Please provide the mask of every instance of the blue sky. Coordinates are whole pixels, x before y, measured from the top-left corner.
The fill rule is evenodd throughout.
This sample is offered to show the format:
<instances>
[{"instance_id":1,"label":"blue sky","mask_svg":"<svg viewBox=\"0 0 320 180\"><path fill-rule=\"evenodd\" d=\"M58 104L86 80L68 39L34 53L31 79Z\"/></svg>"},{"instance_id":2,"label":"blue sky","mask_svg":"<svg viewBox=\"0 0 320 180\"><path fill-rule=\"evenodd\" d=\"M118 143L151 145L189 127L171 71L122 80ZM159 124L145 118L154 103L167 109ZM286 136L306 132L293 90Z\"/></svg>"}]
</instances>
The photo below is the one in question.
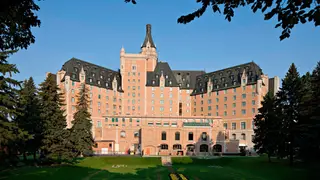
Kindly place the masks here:
<instances>
[{"instance_id":1,"label":"blue sky","mask_svg":"<svg viewBox=\"0 0 320 180\"><path fill-rule=\"evenodd\" d=\"M119 55L122 45L128 53L138 53L145 36L145 25L151 23L152 27L153 38L157 46L160 60L168 62L173 70L204 70L208 72L247 62L254 61L263 69L264 73L273 76L277 75L283 78L289 66L293 61L301 74L312 70L320 59L319 55L320 45L320 28L315 28L313 24L298 25L293 31L290 39L279 42L280 29L275 29L275 21L264 21L261 13L252 14L250 7L237 9L231 23L225 20L223 15L215 14L209 9L202 18L196 20L187 25L177 24L177 18L181 15L186 14L201 6L194 0L139 0L137 5L127 4L122 0L97 0L93 1L83 0L45 0L38 3L41 9L38 13L42 23L40 28L34 28L33 32L36 38L36 43L32 45L26 50L22 50L11 57L9 61L17 65L21 73L14 76L18 79L22 80L32 76L38 84L43 81L46 72L56 72L60 69L64 62L74 57L116 70L119 68Z\"/></svg>"}]
</instances>

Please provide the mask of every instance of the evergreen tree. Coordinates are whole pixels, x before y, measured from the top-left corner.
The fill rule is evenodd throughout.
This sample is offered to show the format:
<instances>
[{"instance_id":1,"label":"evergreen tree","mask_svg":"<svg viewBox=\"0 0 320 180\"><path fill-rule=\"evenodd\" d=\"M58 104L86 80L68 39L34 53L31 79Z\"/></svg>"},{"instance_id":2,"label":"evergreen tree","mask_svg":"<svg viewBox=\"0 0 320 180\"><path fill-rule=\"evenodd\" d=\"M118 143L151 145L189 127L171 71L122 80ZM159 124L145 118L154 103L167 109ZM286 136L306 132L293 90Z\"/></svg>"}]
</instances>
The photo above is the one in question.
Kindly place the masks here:
<instances>
[{"instance_id":1,"label":"evergreen tree","mask_svg":"<svg viewBox=\"0 0 320 180\"><path fill-rule=\"evenodd\" d=\"M281 122L282 120L282 127L281 131L285 139L284 143L285 143L288 149L287 154L290 158L290 164L293 165L294 151L296 144L297 138L299 130L298 127L301 116L299 110L300 110L301 96L301 80L298 72L294 64L291 65L285 77L282 82L282 86L277 94L276 107L280 109L277 110L277 114L282 117Z\"/></svg>"},{"instance_id":2,"label":"evergreen tree","mask_svg":"<svg viewBox=\"0 0 320 180\"><path fill-rule=\"evenodd\" d=\"M310 120L310 125L308 130L311 132L313 136L310 140L309 144L312 144L312 147L309 148L310 154L312 154L314 160L319 160L320 158L320 62L319 60L316 67L313 71L311 77L311 83L312 97L308 103L306 104L309 104Z\"/></svg>"},{"instance_id":3,"label":"evergreen tree","mask_svg":"<svg viewBox=\"0 0 320 180\"><path fill-rule=\"evenodd\" d=\"M254 145L254 148L259 154L266 153L268 154L269 162L271 162L271 161L270 157L276 154L278 145L278 141L280 133L280 123L281 123L277 117L275 111L275 98L270 91L265 96L263 101L261 102L262 106L262 107L258 109L259 113L255 116L254 121L255 126L254 133L255 133L253 141Z\"/></svg>"},{"instance_id":4,"label":"evergreen tree","mask_svg":"<svg viewBox=\"0 0 320 180\"><path fill-rule=\"evenodd\" d=\"M20 147L21 152L23 152L25 161L26 159L26 151L33 153L34 159L35 161L36 157L36 152L39 150L41 142L42 136L42 123L40 117L40 107L38 93L32 77L30 77L29 80L25 80L19 94L20 98L19 103L19 108L21 112L21 113L17 118L17 122L20 128L23 129L28 132L28 134L32 136L33 137L31 140L27 141L22 141Z\"/></svg>"},{"instance_id":5,"label":"evergreen tree","mask_svg":"<svg viewBox=\"0 0 320 180\"><path fill-rule=\"evenodd\" d=\"M69 132L66 128L67 124L66 123L66 119L64 114L64 110L61 109L62 105L62 94L58 93L59 89L56 83L55 78L53 74L48 74L48 75L44 82L40 84L40 93L39 91L41 106L41 112L40 116L43 124L43 132L42 137L43 135L41 150L41 154L50 159L58 158L60 160L61 158L64 159L69 157L68 140L68 132Z\"/></svg>"},{"instance_id":6,"label":"evergreen tree","mask_svg":"<svg viewBox=\"0 0 320 180\"><path fill-rule=\"evenodd\" d=\"M16 87L20 85L20 83L12 78L12 73L18 73L18 70L15 65L9 64L6 60L10 54L14 53L14 51L2 51L0 54L0 114L0 164L17 157L17 142L20 140L28 139L29 137L27 133L18 128L18 127L14 120L18 114L17 107L17 91Z\"/></svg>"},{"instance_id":7,"label":"evergreen tree","mask_svg":"<svg viewBox=\"0 0 320 180\"><path fill-rule=\"evenodd\" d=\"M73 127L72 125L70 139L73 146L73 150L76 152L76 156L89 153L92 153L92 147L94 143L94 141L92 135L92 127L91 116L89 112L88 111L88 105L89 103L87 89L85 85L83 84L79 94L77 104L77 108L76 106L77 111L74 115L74 120L72 121Z\"/></svg>"}]
</instances>

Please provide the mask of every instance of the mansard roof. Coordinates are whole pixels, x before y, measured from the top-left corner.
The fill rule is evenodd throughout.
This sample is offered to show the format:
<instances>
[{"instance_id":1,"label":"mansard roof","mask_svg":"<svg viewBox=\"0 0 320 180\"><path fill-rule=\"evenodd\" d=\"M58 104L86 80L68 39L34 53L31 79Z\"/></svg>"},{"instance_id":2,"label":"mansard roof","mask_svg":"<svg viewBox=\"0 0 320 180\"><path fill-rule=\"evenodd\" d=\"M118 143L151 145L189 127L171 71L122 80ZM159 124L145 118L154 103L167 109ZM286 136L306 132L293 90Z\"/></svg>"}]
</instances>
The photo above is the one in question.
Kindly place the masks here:
<instances>
[{"instance_id":1,"label":"mansard roof","mask_svg":"<svg viewBox=\"0 0 320 180\"><path fill-rule=\"evenodd\" d=\"M145 39L141 47L141 48L146 47L148 42L150 43L150 47L156 48L156 47L153 41L151 31L151 24L147 24L146 27L146 34Z\"/></svg>"},{"instance_id":2,"label":"mansard roof","mask_svg":"<svg viewBox=\"0 0 320 180\"><path fill-rule=\"evenodd\" d=\"M121 76L120 72L119 72L106 68L87 62L76 58L71 58L71 59L64 63L64 64L61 69L61 70L66 71L66 72L65 76L70 76L70 79L74 81L80 82L80 79L79 74L82 68L84 68L86 80L85 78L85 83L91 85L112 90L113 89L112 84L112 83L115 77L116 78L118 87L117 86L117 91L122 92L123 92L121 82ZM64 76L61 81L62 81L66 80Z\"/></svg>"},{"instance_id":3,"label":"mansard roof","mask_svg":"<svg viewBox=\"0 0 320 180\"><path fill-rule=\"evenodd\" d=\"M158 62L154 70L155 71L148 71L147 74L147 81L146 86L151 86L155 87L160 85L160 79L161 75L163 75L165 79L165 86L168 87L178 87L178 84L172 71L168 63L166 62Z\"/></svg>"},{"instance_id":4,"label":"mansard roof","mask_svg":"<svg viewBox=\"0 0 320 180\"><path fill-rule=\"evenodd\" d=\"M194 95L207 93L207 89L209 78L210 78L213 85L212 91L217 91L230 88L239 87L241 84L241 80L242 74L245 69L245 72L248 78L247 80L247 84L254 84L256 83L258 79L260 79L262 74L263 74L262 70L256 63L252 62L244 64L243 64L216 71L200 75L196 77L196 84L194 89L191 95Z\"/></svg>"},{"instance_id":5,"label":"mansard roof","mask_svg":"<svg viewBox=\"0 0 320 180\"><path fill-rule=\"evenodd\" d=\"M203 71L196 71L178 70L174 70L173 73L177 82L181 89L194 89L195 87L196 81L196 77L200 75L206 73Z\"/></svg>"},{"instance_id":6,"label":"mansard roof","mask_svg":"<svg viewBox=\"0 0 320 180\"><path fill-rule=\"evenodd\" d=\"M168 63L166 62L158 62L156 66L154 71L150 72L147 72L147 82L146 86L150 86L157 87L160 85L160 78L163 73L165 80L165 86L168 87L179 87L182 89L193 89L195 86L196 80L196 76L200 75L206 72L202 71L200 71L174 70L172 71Z\"/></svg>"}]
</instances>

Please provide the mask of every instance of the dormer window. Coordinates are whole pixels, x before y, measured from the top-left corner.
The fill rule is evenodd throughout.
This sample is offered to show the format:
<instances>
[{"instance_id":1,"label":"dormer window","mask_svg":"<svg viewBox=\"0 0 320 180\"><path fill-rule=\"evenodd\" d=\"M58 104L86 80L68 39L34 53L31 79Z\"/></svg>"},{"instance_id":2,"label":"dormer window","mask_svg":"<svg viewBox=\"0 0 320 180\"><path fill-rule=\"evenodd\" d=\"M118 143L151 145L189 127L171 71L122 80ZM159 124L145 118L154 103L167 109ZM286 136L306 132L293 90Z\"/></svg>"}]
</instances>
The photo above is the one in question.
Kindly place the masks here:
<instances>
[{"instance_id":1,"label":"dormer window","mask_svg":"<svg viewBox=\"0 0 320 180\"><path fill-rule=\"evenodd\" d=\"M108 81L110 81L110 77L109 76Z\"/></svg>"},{"instance_id":2,"label":"dormer window","mask_svg":"<svg viewBox=\"0 0 320 180\"><path fill-rule=\"evenodd\" d=\"M100 86L100 80L97 81Z\"/></svg>"},{"instance_id":3,"label":"dormer window","mask_svg":"<svg viewBox=\"0 0 320 180\"><path fill-rule=\"evenodd\" d=\"M72 78L75 79L76 77L76 75L74 74L72 74Z\"/></svg>"},{"instance_id":4,"label":"dormer window","mask_svg":"<svg viewBox=\"0 0 320 180\"><path fill-rule=\"evenodd\" d=\"M187 84L187 87L189 87L189 84Z\"/></svg>"},{"instance_id":5,"label":"dormer window","mask_svg":"<svg viewBox=\"0 0 320 180\"><path fill-rule=\"evenodd\" d=\"M92 77L96 76L95 75L95 73L92 73Z\"/></svg>"},{"instance_id":6,"label":"dormer window","mask_svg":"<svg viewBox=\"0 0 320 180\"><path fill-rule=\"evenodd\" d=\"M106 83L106 87L108 87L108 83Z\"/></svg>"},{"instance_id":7,"label":"dormer window","mask_svg":"<svg viewBox=\"0 0 320 180\"><path fill-rule=\"evenodd\" d=\"M169 81L170 86L172 83L172 81Z\"/></svg>"},{"instance_id":8,"label":"dormer window","mask_svg":"<svg viewBox=\"0 0 320 180\"><path fill-rule=\"evenodd\" d=\"M75 72L78 72L78 69L76 68L74 68Z\"/></svg>"},{"instance_id":9,"label":"dormer window","mask_svg":"<svg viewBox=\"0 0 320 180\"><path fill-rule=\"evenodd\" d=\"M236 81L233 81L233 85L236 85Z\"/></svg>"},{"instance_id":10,"label":"dormer window","mask_svg":"<svg viewBox=\"0 0 320 180\"><path fill-rule=\"evenodd\" d=\"M227 83L223 84L226 86L224 87L227 87Z\"/></svg>"},{"instance_id":11,"label":"dormer window","mask_svg":"<svg viewBox=\"0 0 320 180\"><path fill-rule=\"evenodd\" d=\"M219 87L219 85L216 85L217 90Z\"/></svg>"},{"instance_id":12,"label":"dormer window","mask_svg":"<svg viewBox=\"0 0 320 180\"><path fill-rule=\"evenodd\" d=\"M92 83L92 78L89 78L89 82Z\"/></svg>"},{"instance_id":13,"label":"dormer window","mask_svg":"<svg viewBox=\"0 0 320 180\"><path fill-rule=\"evenodd\" d=\"M166 75L165 77L167 80L168 76L168 75Z\"/></svg>"},{"instance_id":14,"label":"dormer window","mask_svg":"<svg viewBox=\"0 0 320 180\"><path fill-rule=\"evenodd\" d=\"M155 84L155 81L153 79L152 84Z\"/></svg>"},{"instance_id":15,"label":"dormer window","mask_svg":"<svg viewBox=\"0 0 320 180\"><path fill-rule=\"evenodd\" d=\"M180 88L182 84L180 82L179 84Z\"/></svg>"},{"instance_id":16,"label":"dormer window","mask_svg":"<svg viewBox=\"0 0 320 180\"><path fill-rule=\"evenodd\" d=\"M185 78L183 78L182 81L185 81Z\"/></svg>"},{"instance_id":17,"label":"dormer window","mask_svg":"<svg viewBox=\"0 0 320 180\"><path fill-rule=\"evenodd\" d=\"M231 75L231 79L233 80L234 79L234 75Z\"/></svg>"},{"instance_id":18,"label":"dormer window","mask_svg":"<svg viewBox=\"0 0 320 180\"><path fill-rule=\"evenodd\" d=\"M158 78L158 75L156 75L156 78Z\"/></svg>"},{"instance_id":19,"label":"dormer window","mask_svg":"<svg viewBox=\"0 0 320 180\"><path fill-rule=\"evenodd\" d=\"M100 78L103 79L103 76L101 74Z\"/></svg>"}]
</instances>

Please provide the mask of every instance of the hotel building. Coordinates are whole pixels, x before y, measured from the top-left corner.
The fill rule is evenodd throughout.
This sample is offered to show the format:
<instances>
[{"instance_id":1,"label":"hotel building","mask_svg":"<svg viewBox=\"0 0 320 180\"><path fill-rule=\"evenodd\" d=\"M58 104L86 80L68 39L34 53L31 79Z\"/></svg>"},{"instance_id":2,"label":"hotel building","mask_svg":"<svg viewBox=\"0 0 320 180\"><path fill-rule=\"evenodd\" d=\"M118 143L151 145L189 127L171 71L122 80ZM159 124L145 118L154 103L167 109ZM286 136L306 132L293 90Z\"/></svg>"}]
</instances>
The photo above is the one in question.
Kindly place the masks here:
<instances>
[{"instance_id":1,"label":"hotel building","mask_svg":"<svg viewBox=\"0 0 320 180\"><path fill-rule=\"evenodd\" d=\"M188 70L172 70L167 62L159 61L156 47L151 34L151 25L147 24L146 29L146 35L141 48L141 52L136 54L126 53L124 47L120 51L120 69L116 71L75 58L68 60L56 74L57 84L65 97L65 109L68 127L70 128L76 108L77 98L81 84L85 84L89 88L91 118L93 125L93 135L96 143L94 150L98 153L126 153L130 152L141 153L145 155L174 155L197 154L216 152L239 152L239 145L252 149L253 118L257 112L264 95L268 92L269 82L279 82L277 81L269 81L268 75L264 74L259 66L253 62L243 64L212 72ZM279 85L271 85L274 89Z\"/></svg>"}]
</instances>

